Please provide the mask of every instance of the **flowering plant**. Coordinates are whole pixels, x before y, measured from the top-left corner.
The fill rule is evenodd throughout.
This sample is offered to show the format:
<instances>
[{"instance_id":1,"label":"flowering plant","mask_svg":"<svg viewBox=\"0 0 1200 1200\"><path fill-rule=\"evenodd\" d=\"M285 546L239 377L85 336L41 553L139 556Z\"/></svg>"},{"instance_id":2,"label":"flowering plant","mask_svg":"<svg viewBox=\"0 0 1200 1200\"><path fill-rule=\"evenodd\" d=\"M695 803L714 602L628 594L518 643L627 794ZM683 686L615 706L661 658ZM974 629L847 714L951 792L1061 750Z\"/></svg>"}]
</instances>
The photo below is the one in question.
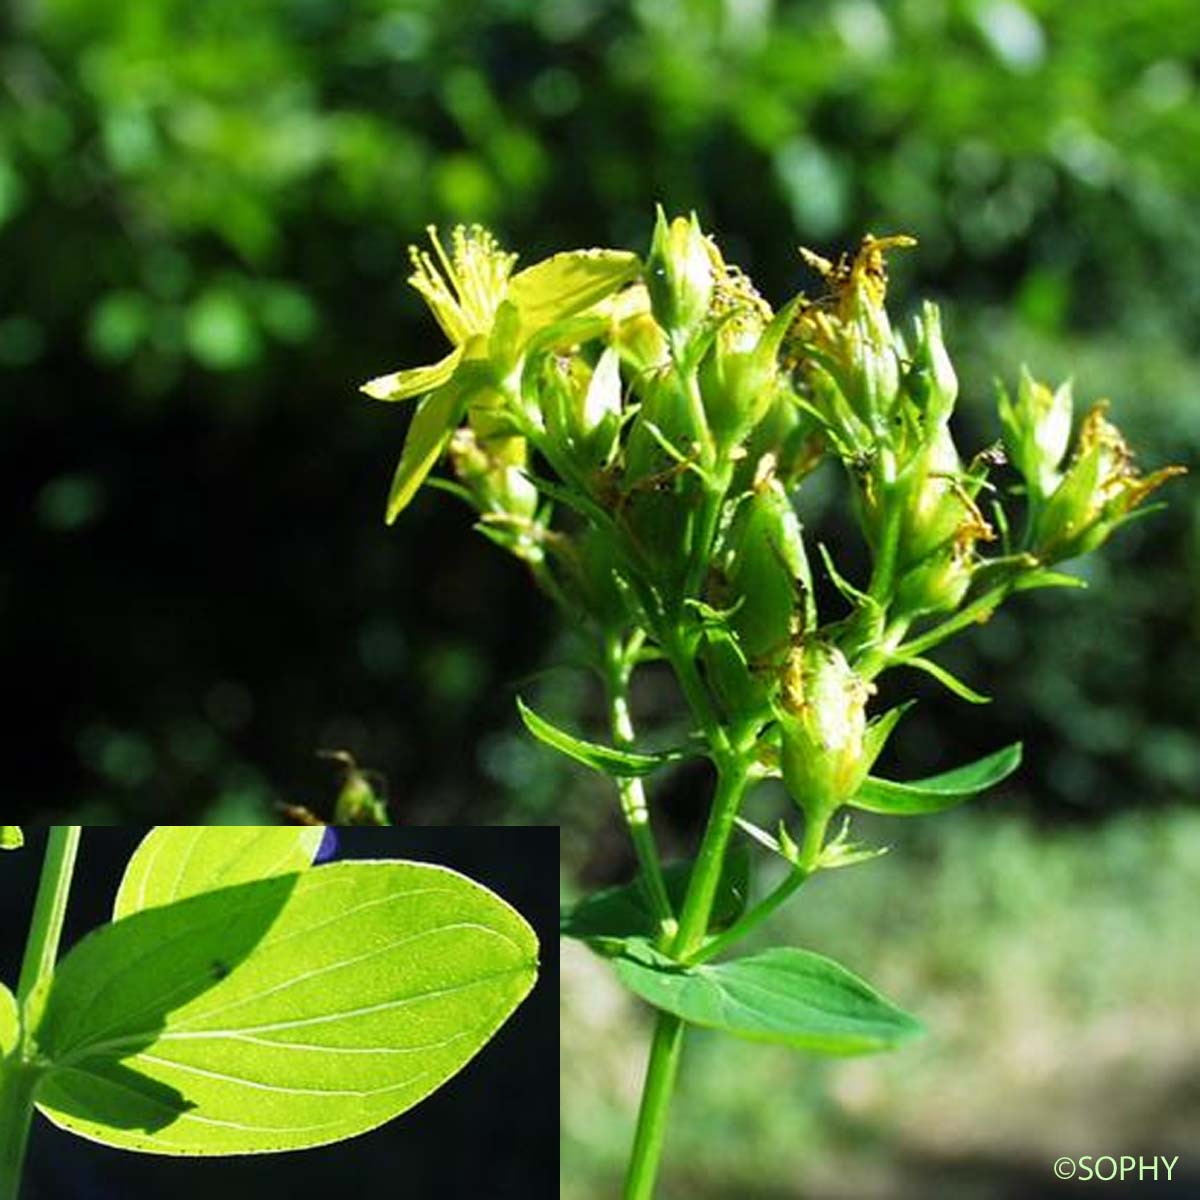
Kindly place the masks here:
<instances>
[{"instance_id":1,"label":"flowering plant","mask_svg":"<svg viewBox=\"0 0 1200 1200\"><path fill-rule=\"evenodd\" d=\"M668 220L660 209L647 258L616 250L564 252L514 274L515 260L482 228L454 230L449 254L431 230L436 259L413 249L414 284L454 345L440 362L375 378L362 390L385 402L418 398L386 510L394 521L444 455L452 477L435 481L475 510L479 532L522 561L584 641L586 659L606 686L611 731L606 744L583 739L517 702L532 736L611 778L639 863L635 882L588 897L562 915L561 930L609 957L621 983L659 1009L625 1190L627 1200L652 1196L684 1030L689 1023L824 1054L888 1050L919 1032L919 1023L837 962L792 946L729 959L726 953L816 872L857 864L882 852L851 840L848 819L831 835L832 818L843 808L905 816L945 810L1003 779L1019 765L1019 744L926 780L899 783L874 776L872 767L908 705L872 712L879 676L898 667L926 671L969 702L984 698L926 655L1021 591L1080 583L1055 565L1101 546L1178 467L1140 475L1121 435L1097 405L1084 418L1071 448L1071 387L1053 389L1022 372L1015 397L999 394L1004 443L964 457L950 428L959 389L935 305L926 303L908 330L895 328L886 307L886 254L915 244L910 237L865 237L856 252L833 261L802 251L822 286L775 309L691 217ZM811 541L791 503L810 472L827 457L844 467L850 506L869 553L869 574L856 582L823 544L815 546L836 603L817 605ZM646 777L687 756L709 759L716 783L695 861L664 867L652 827ZM639 745L628 698L632 676L649 661L668 663L691 713L692 737L665 752ZM803 818L799 828L761 829L740 815L749 787L779 776ZM738 834L787 863L782 882L749 906L748 859Z\"/></svg>"}]
</instances>

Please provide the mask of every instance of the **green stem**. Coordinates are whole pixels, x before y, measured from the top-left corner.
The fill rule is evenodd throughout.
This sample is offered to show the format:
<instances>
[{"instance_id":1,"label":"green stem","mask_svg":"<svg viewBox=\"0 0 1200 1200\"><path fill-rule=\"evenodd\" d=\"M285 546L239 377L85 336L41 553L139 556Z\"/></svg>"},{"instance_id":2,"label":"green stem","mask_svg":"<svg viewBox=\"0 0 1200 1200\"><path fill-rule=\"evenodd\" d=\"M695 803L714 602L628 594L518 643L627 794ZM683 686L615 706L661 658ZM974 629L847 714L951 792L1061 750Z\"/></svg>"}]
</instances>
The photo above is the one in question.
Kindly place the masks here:
<instances>
[{"instance_id":1,"label":"green stem","mask_svg":"<svg viewBox=\"0 0 1200 1200\"><path fill-rule=\"evenodd\" d=\"M652 1200L667 1127L667 1118L682 1047L684 1023L681 1019L665 1012L658 1012L639 1113L634 1142L623 1191L623 1200Z\"/></svg>"},{"instance_id":2,"label":"green stem","mask_svg":"<svg viewBox=\"0 0 1200 1200\"><path fill-rule=\"evenodd\" d=\"M730 927L687 958L688 965L698 965L711 959L742 939L769 917L816 872L831 812L821 819L807 821L798 859L792 869L776 887L757 904L746 912Z\"/></svg>"},{"instance_id":3,"label":"green stem","mask_svg":"<svg viewBox=\"0 0 1200 1200\"><path fill-rule=\"evenodd\" d=\"M33 1096L39 1073L15 1056L0 1065L0 1200L18 1200L26 1147L33 1114Z\"/></svg>"},{"instance_id":4,"label":"green stem","mask_svg":"<svg viewBox=\"0 0 1200 1200\"><path fill-rule=\"evenodd\" d=\"M616 781L622 810L639 864L641 876L664 942L673 938L677 928L649 818L643 782L637 777L621 777ZM620 637L610 635L605 638L604 653L605 681L608 698L610 722L614 741L619 747L630 747L634 741L634 731L628 703L628 690L631 671L641 644L641 638L633 639L628 647L623 646Z\"/></svg>"},{"instance_id":5,"label":"green stem","mask_svg":"<svg viewBox=\"0 0 1200 1200\"><path fill-rule=\"evenodd\" d=\"M24 1021L26 1001L53 975L82 828L52 826L50 832L18 985L17 1000ZM20 1046L0 1068L0 1200L17 1200L33 1111L33 1098L40 1070L31 1060L31 1046L28 1030L23 1030Z\"/></svg>"},{"instance_id":6,"label":"green stem","mask_svg":"<svg viewBox=\"0 0 1200 1200\"><path fill-rule=\"evenodd\" d=\"M902 508L894 493L896 471L895 458L891 451L881 450L876 474L875 483L884 515L884 523L878 543L869 591L870 596L884 606L889 602L894 589L901 528Z\"/></svg>"},{"instance_id":7,"label":"green stem","mask_svg":"<svg viewBox=\"0 0 1200 1200\"><path fill-rule=\"evenodd\" d=\"M809 878L810 873L794 866L782 881L765 897L722 933L708 941L701 949L689 957L687 965L697 965L710 960L741 940L770 916Z\"/></svg>"},{"instance_id":8,"label":"green stem","mask_svg":"<svg viewBox=\"0 0 1200 1200\"><path fill-rule=\"evenodd\" d=\"M751 768L737 756L726 753L718 761L718 785L697 860L690 881L672 951L676 958L683 959L701 944L707 930L729 840ZM623 1200L651 1200L665 1137L667 1119L683 1038L683 1023L676 1017L658 1013Z\"/></svg>"},{"instance_id":9,"label":"green stem","mask_svg":"<svg viewBox=\"0 0 1200 1200\"><path fill-rule=\"evenodd\" d=\"M986 619L1008 594L1008 584L988 591L959 612L931 630L898 647L894 657L898 659L919 655L956 633L972 624Z\"/></svg>"},{"instance_id":10,"label":"green stem","mask_svg":"<svg viewBox=\"0 0 1200 1200\"><path fill-rule=\"evenodd\" d=\"M21 970L17 994L18 1004L23 1005L38 984L52 973L57 956L82 827L51 826L38 891Z\"/></svg>"},{"instance_id":11,"label":"green stem","mask_svg":"<svg viewBox=\"0 0 1200 1200\"><path fill-rule=\"evenodd\" d=\"M682 960L699 948L706 934L725 861L726 852L748 779L749 765L734 757L720 764L716 793L679 919L679 929L673 948L674 956Z\"/></svg>"}]
</instances>

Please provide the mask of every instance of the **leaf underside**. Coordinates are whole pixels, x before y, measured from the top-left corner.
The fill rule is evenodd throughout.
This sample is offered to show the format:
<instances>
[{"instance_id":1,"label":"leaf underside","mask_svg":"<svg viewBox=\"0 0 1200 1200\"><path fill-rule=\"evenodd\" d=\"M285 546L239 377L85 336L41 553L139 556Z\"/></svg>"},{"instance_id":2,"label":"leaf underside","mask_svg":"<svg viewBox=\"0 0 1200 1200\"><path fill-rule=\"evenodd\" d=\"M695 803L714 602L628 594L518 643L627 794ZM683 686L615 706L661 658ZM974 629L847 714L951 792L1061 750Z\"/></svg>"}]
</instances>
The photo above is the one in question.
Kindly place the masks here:
<instances>
[{"instance_id":1,"label":"leaf underside","mask_svg":"<svg viewBox=\"0 0 1200 1200\"><path fill-rule=\"evenodd\" d=\"M54 1124L113 1147L172 1155L224 1155L299 1149L337 1141L372 1129L409 1108L460 1070L500 1027L532 987L537 971L537 939L522 917L492 892L449 869L407 862L338 863L209 892L143 911L96 930L75 946L59 966L37 1032L38 1050L53 1063L37 1088L36 1105Z\"/></svg>"},{"instance_id":2,"label":"leaf underside","mask_svg":"<svg viewBox=\"0 0 1200 1200\"><path fill-rule=\"evenodd\" d=\"M633 945L613 963L621 982L648 1002L691 1023L715 1029L749 1040L769 1042L829 1055L852 1055L891 1049L922 1032L922 1025L841 965L814 952L791 948L776 948L727 962L682 968L646 944Z\"/></svg>"},{"instance_id":3,"label":"leaf underside","mask_svg":"<svg viewBox=\"0 0 1200 1200\"><path fill-rule=\"evenodd\" d=\"M145 837L127 865L114 906L114 920L148 907L165 904L207 891L309 868L320 846L325 832L324 827L243 827L157 826Z\"/></svg>"}]
</instances>

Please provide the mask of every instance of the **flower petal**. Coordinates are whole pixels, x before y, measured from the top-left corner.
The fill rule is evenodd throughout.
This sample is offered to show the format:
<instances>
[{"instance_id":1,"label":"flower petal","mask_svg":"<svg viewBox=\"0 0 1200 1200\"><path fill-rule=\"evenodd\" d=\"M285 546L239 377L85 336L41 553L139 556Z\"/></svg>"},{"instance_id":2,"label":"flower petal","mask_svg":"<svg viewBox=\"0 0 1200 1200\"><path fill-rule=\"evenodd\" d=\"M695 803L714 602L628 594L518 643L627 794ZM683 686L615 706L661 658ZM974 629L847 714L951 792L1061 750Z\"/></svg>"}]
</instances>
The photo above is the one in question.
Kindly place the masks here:
<instances>
[{"instance_id":1,"label":"flower petal","mask_svg":"<svg viewBox=\"0 0 1200 1200\"><path fill-rule=\"evenodd\" d=\"M461 417L467 401L467 390L452 382L432 393L419 404L408 432L401 458L394 476L387 506L386 521L390 525L410 501L444 450Z\"/></svg>"},{"instance_id":2,"label":"flower petal","mask_svg":"<svg viewBox=\"0 0 1200 1200\"><path fill-rule=\"evenodd\" d=\"M360 386L360 390L372 398L385 401L400 401L432 392L450 380L463 356L463 347L459 346L452 350L446 357L434 364L395 372L375 378Z\"/></svg>"},{"instance_id":3,"label":"flower petal","mask_svg":"<svg viewBox=\"0 0 1200 1200\"><path fill-rule=\"evenodd\" d=\"M641 267L639 257L631 252L602 249L591 249L556 254L512 276L508 283L508 297L519 309L522 328L526 334L584 310L610 295L623 285L637 277Z\"/></svg>"}]
</instances>

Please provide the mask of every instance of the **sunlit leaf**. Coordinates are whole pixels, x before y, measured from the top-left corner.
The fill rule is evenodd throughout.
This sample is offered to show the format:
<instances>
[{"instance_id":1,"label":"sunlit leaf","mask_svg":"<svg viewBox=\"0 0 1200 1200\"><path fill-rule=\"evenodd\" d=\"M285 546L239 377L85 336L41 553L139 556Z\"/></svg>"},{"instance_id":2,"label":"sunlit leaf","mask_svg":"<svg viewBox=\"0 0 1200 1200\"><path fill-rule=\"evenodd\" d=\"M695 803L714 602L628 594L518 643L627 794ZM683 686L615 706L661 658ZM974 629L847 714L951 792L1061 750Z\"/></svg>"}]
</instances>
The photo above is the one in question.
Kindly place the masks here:
<instances>
[{"instance_id":1,"label":"sunlit leaf","mask_svg":"<svg viewBox=\"0 0 1200 1200\"><path fill-rule=\"evenodd\" d=\"M127 865L114 905L114 920L145 908L165 904L205 891L306 869L313 861L325 833L322 827L281 827L235 826L220 827L157 826L144 838Z\"/></svg>"},{"instance_id":2,"label":"sunlit leaf","mask_svg":"<svg viewBox=\"0 0 1200 1200\"><path fill-rule=\"evenodd\" d=\"M176 1155L221 1155L297 1149L335 1141L372 1129L414 1105L460 1070L507 1019L535 982L537 939L522 917L489 890L448 869L404 861L336 864L205 893L134 914L87 935L59 965L36 1034L39 1051L51 1064L37 1091L38 1108L55 1124L113 1147Z\"/></svg>"},{"instance_id":3,"label":"sunlit leaf","mask_svg":"<svg viewBox=\"0 0 1200 1200\"><path fill-rule=\"evenodd\" d=\"M19 826L0 826L0 848L9 850L21 848L24 843L23 833Z\"/></svg>"},{"instance_id":4,"label":"sunlit leaf","mask_svg":"<svg viewBox=\"0 0 1200 1200\"><path fill-rule=\"evenodd\" d=\"M4 1058L17 1046L20 1034L20 1021L17 1003L12 993L4 984L0 982L0 1059Z\"/></svg>"}]
</instances>

